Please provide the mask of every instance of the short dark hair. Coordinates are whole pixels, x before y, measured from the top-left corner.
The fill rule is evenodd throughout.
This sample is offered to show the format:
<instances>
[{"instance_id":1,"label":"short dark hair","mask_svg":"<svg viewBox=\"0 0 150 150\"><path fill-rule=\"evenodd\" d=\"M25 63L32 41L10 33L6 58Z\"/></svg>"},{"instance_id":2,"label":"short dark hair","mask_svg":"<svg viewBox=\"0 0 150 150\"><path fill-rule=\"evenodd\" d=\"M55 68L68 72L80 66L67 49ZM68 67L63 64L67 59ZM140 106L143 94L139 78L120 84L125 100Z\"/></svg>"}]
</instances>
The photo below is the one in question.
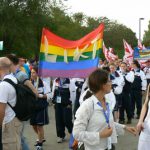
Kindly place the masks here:
<instances>
[{"instance_id":1,"label":"short dark hair","mask_svg":"<svg viewBox=\"0 0 150 150\"><path fill-rule=\"evenodd\" d=\"M125 62L121 62L121 64L123 64L127 66L127 63Z\"/></svg>"},{"instance_id":2,"label":"short dark hair","mask_svg":"<svg viewBox=\"0 0 150 150\"><path fill-rule=\"evenodd\" d=\"M102 89L102 86L108 82L109 74L107 71L100 69L98 69L96 70L90 74L90 75L88 79L88 83L89 89L83 99L83 100L87 99L92 96L92 95L97 93L98 91Z\"/></svg>"},{"instance_id":3,"label":"short dark hair","mask_svg":"<svg viewBox=\"0 0 150 150\"><path fill-rule=\"evenodd\" d=\"M38 67L39 66L35 65L31 68L38 74Z\"/></svg>"},{"instance_id":4,"label":"short dark hair","mask_svg":"<svg viewBox=\"0 0 150 150\"><path fill-rule=\"evenodd\" d=\"M94 92L92 93L97 93L102 87L103 85L107 83L108 79L108 72L104 70L100 69L98 69L91 73L90 77L89 75L88 83L90 91Z\"/></svg>"},{"instance_id":5,"label":"short dark hair","mask_svg":"<svg viewBox=\"0 0 150 150\"><path fill-rule=\"evenodd\" d=\"M138 61L137 60L133 60L133 64L135 64L137 68L141 68L141 67Z\"/></svg>"},{"instance_id":6,"label":"short dark hair","mask_svg":"<svg viewBox=\"0 0 150 150\"><path fill-rule=\"evenodd\" d=\"M102 69L110 73L110 69L107 65L106 67L102 67Z\"/></svg>"},{"instance_id":7,"label":"short dark hair","mask_svg":"<svg viewBox=\"0 0 150 150\"><path fill-rule=\"evenodd\" d=\"M14 54L9 54L5 56L15 65L18 65L19 63L19 58Z\"/></svg>"}]
</instances>

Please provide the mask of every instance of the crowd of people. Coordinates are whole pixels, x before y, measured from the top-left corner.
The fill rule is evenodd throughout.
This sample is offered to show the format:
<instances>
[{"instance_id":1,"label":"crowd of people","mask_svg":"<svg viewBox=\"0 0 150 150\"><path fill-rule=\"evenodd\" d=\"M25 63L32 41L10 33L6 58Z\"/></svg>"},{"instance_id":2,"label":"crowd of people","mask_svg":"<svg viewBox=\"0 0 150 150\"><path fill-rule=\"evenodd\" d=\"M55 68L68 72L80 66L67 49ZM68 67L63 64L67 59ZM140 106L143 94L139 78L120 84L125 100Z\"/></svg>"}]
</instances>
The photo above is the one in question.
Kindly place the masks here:
<instances>
[{"instance_id":1,"label":"crowd of people","mask_svg":"<svg viewBox=\"0 0 150 150\"><path fill-rule=\"evenodd\" d=\"M149 105L148 86L150 82L150 60L147 60L144 68L142 68L137 60L135 60L130 64L118 59L113 62L108 62L105 60L100 60L98 67L98 69L91 73L88 78L84 79L78 78L63 78L59 77L53 78L50 77L44 78L38 76L38 63L35 61L26 61L26 59L20 58L13 54L10 54L5 57L0 57L0 114L1 136L1 149L6 150L29 150L29 147L24 137L24 127L26 123L19 120L16 116L14 110L8 105L8 101L14 107L16 103L16 91L11 85L3 80L7 78L10 79L17 84L18 82L29 87L36 96L42 105L46 103L52 102L54 106L55 114L57 143L62 143L66 138L65 128L67 128L69 134L73 134L74 138L79 141L79 145L84 145L85 150L99 150L114 149L114 143L117 143L117 136L124 134L124 129L136 135L137 131L141 132L138 149L141 150L147 150L150 144L144 140L150 137L149 114L150 116ZM49 124L48 107L34 114L30 119L30 123L37 137L35 141L35 146L36 150L41 150L46 139L45 138L44 125ZM136 128L124 124L131 124L133 119L140 119ZM143 149L143 145L145 145L145 149Z\"/></svg>"}]
</instances>

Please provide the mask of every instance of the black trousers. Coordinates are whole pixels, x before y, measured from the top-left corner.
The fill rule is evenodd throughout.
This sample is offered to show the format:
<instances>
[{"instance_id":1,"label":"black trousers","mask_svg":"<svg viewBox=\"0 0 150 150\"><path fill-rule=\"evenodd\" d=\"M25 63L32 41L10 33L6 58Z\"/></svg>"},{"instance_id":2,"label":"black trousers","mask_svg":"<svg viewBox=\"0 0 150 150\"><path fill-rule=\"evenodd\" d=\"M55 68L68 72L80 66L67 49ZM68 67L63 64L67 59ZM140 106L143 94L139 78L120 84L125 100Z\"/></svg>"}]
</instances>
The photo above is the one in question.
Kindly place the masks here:
<instances>
[{"instance_id":1,"label":"black trousers","mask_svg":"<svg viewBox=\"0 0 150 150\"><path fill-rule=\"evenodd\" d=\"M65 127L67 128L69 133L70 133L71 135L73 126L72 119L72 107L68 108L63 106L60 104L56 103L55 106L55 111L56 127L57 137L64 138L65 136Z\"/></svg>"},{"instance_id":2,"label":"black trousers","mask_svg":"<svg viewBox=\"0 0 150 150\"><path fill-rule=\"evenodd\" d=\"M139 117L141 112L142 106L142 92L137 90L133 90L132 88L131 95L131 103L132 101L131 106L132 110L131 108L132 114L132 116L134 116L135 106L136 105L137 110L137 114Z\"/></svg>"},{"instance_id":3,"label":"black trousers","mask_svg":"<svg viewBox=\"0 0 150 150\"><path fill-rule=\"evenodd\" d=\"M73 112L75 118L75 116L77 110L80 106L79 100L81 93L81 89L78 88L76 91L76 99L75 100Z\"/></svg>"},{"instance_id":4,"label":"black trousers","mask_svg":"<svg viewBox=\"0 0 150 150\"><path fill-rule=\"evenodd\" d=\"M125 92L127 91L123 91L122 96L122 104L120 108L120 120L123 121L125 120L124 114L125 110L127 115L128 120L132 118L131 105L131 95L129 91Z\"/></svg>"}]
</instances>

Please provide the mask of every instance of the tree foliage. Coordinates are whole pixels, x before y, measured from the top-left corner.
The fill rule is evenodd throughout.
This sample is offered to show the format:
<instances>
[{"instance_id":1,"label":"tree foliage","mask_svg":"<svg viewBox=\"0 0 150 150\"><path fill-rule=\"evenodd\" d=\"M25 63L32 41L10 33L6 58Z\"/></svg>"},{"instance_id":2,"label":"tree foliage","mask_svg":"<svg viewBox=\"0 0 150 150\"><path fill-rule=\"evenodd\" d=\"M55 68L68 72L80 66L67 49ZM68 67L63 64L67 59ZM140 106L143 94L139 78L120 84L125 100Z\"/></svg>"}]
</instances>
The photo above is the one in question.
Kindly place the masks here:
<instances>
[{"instance_id":1,"label":"tree foliage","mask_svg":"<svg viewBox=\"0 0 150 150\"><path fill-rule=\"evenodd\" d=\"M135 46L137 41L134 32L130 29L123 25L115 21L110 20L106 17L102 17L96 18L87 16L81 12L73 14L66 13L68 9L61 0L58 1L54 0L0 0L0 40L4 41L4 51L0 52L4 54L9 53L15 53L21 56L27 57L29 58L39 54L42 29L44 26L54 33L64 38L71 40L75 40L79 39L94 29L102 22L106 23L105 24L104 40L106 45L107 46L115 48L117 53L122 52L123 46L122 40L125 39L132 45ZM119 57L122 57L123 53L121 53Z\"/></svg>"},{"instance_id":2,"label":"tree foliage","mask_svg":"<svg viewBox=\"0 0 150 150\"><path fill-rule=\"evenodd\" d=\"M147 31L146 30L143 38L143 42L145 46L150 46L150 22L149 20L148 30Z\"/></svg>"}]
</instances>

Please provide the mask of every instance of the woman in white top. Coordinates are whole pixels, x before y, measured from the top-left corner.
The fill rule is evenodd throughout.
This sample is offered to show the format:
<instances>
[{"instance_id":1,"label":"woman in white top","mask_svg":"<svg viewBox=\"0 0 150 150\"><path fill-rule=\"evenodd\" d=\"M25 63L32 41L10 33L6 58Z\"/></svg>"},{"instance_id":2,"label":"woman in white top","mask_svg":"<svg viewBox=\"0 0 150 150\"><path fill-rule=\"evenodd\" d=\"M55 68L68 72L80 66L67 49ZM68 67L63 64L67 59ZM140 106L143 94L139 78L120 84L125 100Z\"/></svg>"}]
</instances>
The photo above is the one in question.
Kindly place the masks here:
<instances>
[{"instance_id":1,"label":"woman in white top","mask_svg":"<svg viewBox=\"0 0 150 150\"><path fill-rule=\"evenodd\" d=\"M140 133L141 131L139 139L138 150L149 150L150 148L150 108L149 110L150 106L150 83L147 90L147 94L145 102L142 108L142 109L139 121L137 125L137 128Z\"/></svg>"},{"instance_id":2,"label":"woman in white top","mask_svg":"<svg viewBox=\"0 0 150 150\"><path fill-rule=\"evenodd\" d=\"M117 143L117 134L123 134L125 129L134 134L136 134L136 130L134 128L119 124L114 122L112 112L111 112L108 104L105 100L104 95L110 92L111 90L111 82L108 77L109 76L107 72L103 70L99 69L96 69L89 77L89 78L88 82L91 93L88 91L85 97L89 97L82 104L79 108L76 113L76 119L74 122L73 134L74 138L80 142L84 143L85 150L101 150L110 149L111 147L111 143Z\"/></svg>"},{"instance_id":3,"label":"woman in white top","mask_svg":"<svg viewBox=\"0 0 150 150\"><path fill-rule=\"evenodd\" d=\"M116 102L116 101L114 93L113 93L111 89L111 92L105 95L106 102L108 102L110 107L110 109L112 112L115 106ZM79 100L80 105L84 102L84 98L87 92L88 91L90 90L88 89L82 93Z\"/></svg>"}]
</instances>

